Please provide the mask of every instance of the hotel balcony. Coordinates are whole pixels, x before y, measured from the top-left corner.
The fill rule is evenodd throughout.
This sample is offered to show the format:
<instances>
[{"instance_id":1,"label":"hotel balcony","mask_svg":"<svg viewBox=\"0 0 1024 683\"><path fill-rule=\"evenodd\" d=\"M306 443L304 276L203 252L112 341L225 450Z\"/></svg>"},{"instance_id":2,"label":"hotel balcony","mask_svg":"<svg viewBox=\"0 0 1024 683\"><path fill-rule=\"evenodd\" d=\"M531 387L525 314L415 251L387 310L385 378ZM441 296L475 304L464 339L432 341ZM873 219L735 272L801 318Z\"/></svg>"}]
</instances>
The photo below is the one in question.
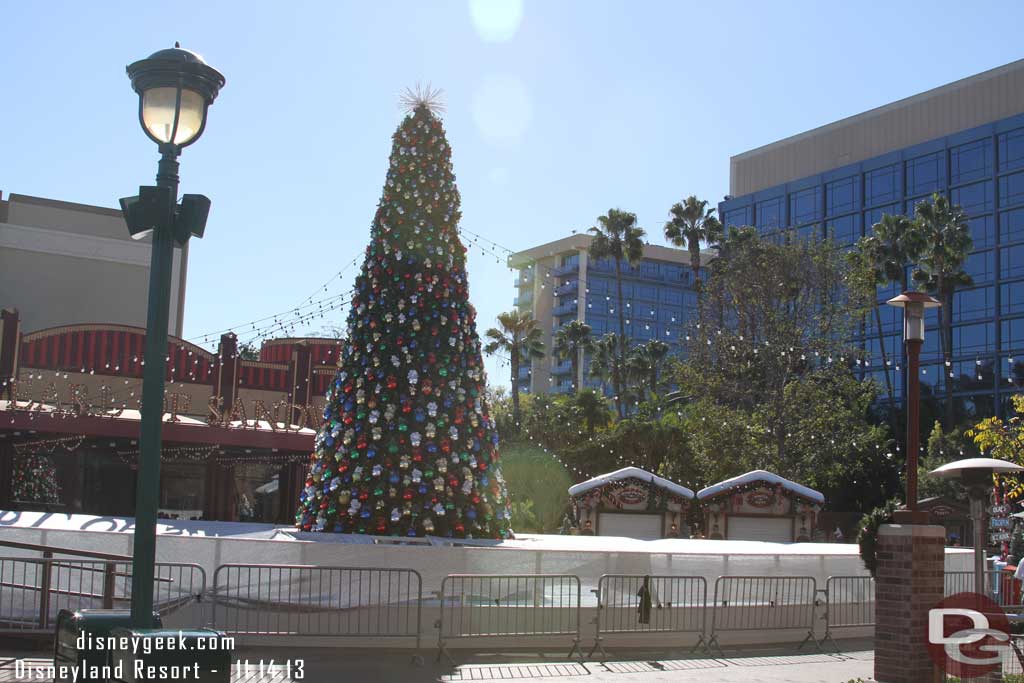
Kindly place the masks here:
<instances>
[{"instance_id":1,"label":"hotel balcony","mask_svg":"<svg viewBox=\"0 0 1024 683\"><path fill-rule=\"evenodd\" d=\"M579 284L579 280L573 280L560 286L555 289L555 295L562 295L578 291Z\"/></svg>"}]
</instances>

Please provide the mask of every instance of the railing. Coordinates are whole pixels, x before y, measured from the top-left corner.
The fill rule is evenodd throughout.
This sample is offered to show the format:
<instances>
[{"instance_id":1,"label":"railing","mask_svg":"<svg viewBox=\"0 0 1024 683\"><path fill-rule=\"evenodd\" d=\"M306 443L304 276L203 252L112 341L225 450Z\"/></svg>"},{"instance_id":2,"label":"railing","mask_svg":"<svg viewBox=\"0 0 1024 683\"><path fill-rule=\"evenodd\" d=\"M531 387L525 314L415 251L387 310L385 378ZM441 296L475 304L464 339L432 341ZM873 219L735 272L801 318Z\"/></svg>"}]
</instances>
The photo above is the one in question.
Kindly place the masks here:
<instances>
[{"instance_id":1,"label":"railing","mask_svg":"<svg viewBox=\"0 0 1024 683\"><path fill-rule=\"evenodd\" d=\"M418 652L421 643L422 579L418 572L410 569L331 567L300 565L225 564L217 568L214 577L213 602L213 625L229 634L246 635L378 637L413 638Z\"/></svg>"},{"instance_id":2,"label":"railing","mask_svg":"<svg viewBox=\"0 0 1024 683\"><path fill-rule=\"evenodd\" d=\"M693 649L703 645L706 626L707 581L702 577L678 576L602 575L594 592L598 596L595 642L587 657L591 657L600 648L603 662L607 655L602 640L602 634L661 633L698 634L698 639Z\"/></svg>"},{"instance_id":3,"label":"railing","mask_svg":"<svg viewBox=\"0 0 1024 683\"><path fill-rule=\"evenodd\" d=\"M572 636L571 658L576 653L582 662L580 617L581 597L580 579L573 575L537 575L447 575L443 581L440 593L440 617L436 623L439 633L437 661L443 656L454 666L453 660L447 648L448 641L461 638Z\"/></svg>"},{"instance_id":4,"label":"railing","mask_svg":"<svg viewBox=\"0 0 1024 683\"><path fill-rule=\"evenodd\" d=\"M875 592L874 579L869 576L829 576L826 581L825 596L825 618L826 628L823 641L830 641L839 650L832 635L836 629L875 626Z\"/></svg>"},{"instance_id":5,"label":"railing","mask_svg":"<svg viewBox=\"0 0 1024 683\"><path fill-rule=\"evenodd\" d=\"M60 609L77 610L95 608L123 608L130 605L131 593L132 565L128 561L59 559L44 558L0 558L0 633L45 633L51 630ZM194 601L199 601L206 590L205 571L199 565L178 563L156 563L154 580L154 607L162 615L166 616Z\"/></svg>"},{"instance_id":6,"label":"railing","mask_svg":"<svg viewBox=\"0 0 1024 683\"><path fill-rule=\"evenodd\" d=\"M820 652L821 646L814 634L814 619L817 590L814 577L790 576L767 577L761 576L722 576L717 579L715 585L711 630L708 645L709 649L717 647L719 654L724 655L718 641L718 633L723 632L760 630L766 631L799 629L808 632L799 648L812 639Z\"/></svg>"}]
</instances>

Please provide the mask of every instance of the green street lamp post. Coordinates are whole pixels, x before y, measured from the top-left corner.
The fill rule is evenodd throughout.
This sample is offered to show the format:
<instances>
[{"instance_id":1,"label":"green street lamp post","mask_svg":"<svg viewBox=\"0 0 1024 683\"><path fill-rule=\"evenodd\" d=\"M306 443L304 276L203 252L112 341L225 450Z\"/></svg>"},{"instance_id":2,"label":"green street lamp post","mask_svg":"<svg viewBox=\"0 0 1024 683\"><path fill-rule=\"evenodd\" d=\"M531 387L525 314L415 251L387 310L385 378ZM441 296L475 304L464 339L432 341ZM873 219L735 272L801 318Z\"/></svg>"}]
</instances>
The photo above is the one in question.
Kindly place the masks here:
<instances>
[{"instance_id":1,"label":"green street lamp post","mask_svg":"<svg viewBox=\"0 0 1024 683\"><path fill-rule=\"evenodd\" d=\"M156 143L161 154L155 186L141 186L137 196L120 199L120 203L132 238L139 239L151 234L152 243L141 413L140 452L137 484L133 559L131 613L133 627L150 629L153 625L153 593L157 514L159 494L161 442L173 251L175 243L184 246L191 236L202 237L210 206L209 199L201 195L184 195L178 205L178 158L182 148L196 141L205 128L207 110L225 83L224 77L195 53L181 48L176 43L174 48L162 50L127 66L127 73L139 98L139 118L146 135Z\"/></svg>"}]
</instances>

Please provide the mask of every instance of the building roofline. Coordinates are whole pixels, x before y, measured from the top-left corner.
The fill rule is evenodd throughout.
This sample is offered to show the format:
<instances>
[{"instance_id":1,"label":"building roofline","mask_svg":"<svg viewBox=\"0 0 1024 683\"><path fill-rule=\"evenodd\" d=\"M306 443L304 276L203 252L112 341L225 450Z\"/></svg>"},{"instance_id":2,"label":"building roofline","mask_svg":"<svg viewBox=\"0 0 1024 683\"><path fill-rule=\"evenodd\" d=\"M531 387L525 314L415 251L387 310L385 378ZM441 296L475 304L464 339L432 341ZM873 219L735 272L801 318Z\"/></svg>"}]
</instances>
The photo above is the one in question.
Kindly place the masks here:
<instances>
[{"instance_id":1,"label":"building roofline","mask_svg":"<svg viewBox=\"0 0 1024 683\"><path fill-rule=\"evenodd\" d=\"M960 89L969 85L991 79L1016 70L1024 69L1024 58L1013 62L936 87L854 115L745 151L730 157L733 162L753 157L784 146L842 128L846 126L873 118L885 113L903 108L917 102L930 99L942 94Z\"/></svg>"},{"instance_id":2,"label":"building roofline","mask_svg":"<svg viewBox=\"0 0 1024 683\"><path fill-rule=\"evenodd\" d=\"M569 236L511 254L508 258L509 265L513 267L524 265L530 262L578 250L584 250L588 248L592 239L591 235L584 233L576 233ZM689 265L690 261L689 252L683 249L662 245L646 243L644 247L643 258ZM715 253L708 250L702 250L702 257L713 258Z\"/></svg>"},{"instance_id":3,"label":"building roofline","mask_svg":"<svg viewBox=\"0 0 1024 683\"><path fill-rule=\"evenodd\" d=\"M31 204L69 210L93 213L117 218L121 218L123 213L119 210L110 208L52 199L20 194L10 193L6 201L8 206L12 203L22 203Z\"/></svg>"}]
</instances>

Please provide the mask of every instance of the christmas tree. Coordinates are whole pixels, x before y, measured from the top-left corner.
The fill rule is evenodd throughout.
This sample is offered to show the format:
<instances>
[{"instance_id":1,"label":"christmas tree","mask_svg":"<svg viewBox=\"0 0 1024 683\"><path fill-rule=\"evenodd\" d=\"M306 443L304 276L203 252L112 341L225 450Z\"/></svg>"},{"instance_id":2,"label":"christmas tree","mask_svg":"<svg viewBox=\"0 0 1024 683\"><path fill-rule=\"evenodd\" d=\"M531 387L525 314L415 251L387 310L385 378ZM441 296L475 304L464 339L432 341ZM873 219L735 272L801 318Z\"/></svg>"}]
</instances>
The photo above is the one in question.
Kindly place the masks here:
<instances>
[{"instance_id":1,"label":"christmas tree","mask_svg":"<svg viewBox=\"0 0 1024 683\"><path fill-rule=\"evenodd\" d=\"M60 503L60 490L56 478L56 469L50 458L43 455L34 454L18 457L15 462L11 486L12 500L19 502L27 502L54 505Z\"/></svg>"},{"instance_id":2,"label":"christmas tree","mask_svg":"<svg viewBox=\"0 0 1024 683\"><path fill-rule=\"evenodd\" d=\"M295 521L301 530L382 535L503 538L511 536L507 494L499 466L498 437L484 397L485 378L473 307L469 304L464 249L459 237L460 199L452 169L451 152L437 110L436 93L414 93L406 98L408 113L394 134L388 173L371 229L371 240L356 284L337 374L327 394L327 403Z\"/></svg>"}]
</instances>

